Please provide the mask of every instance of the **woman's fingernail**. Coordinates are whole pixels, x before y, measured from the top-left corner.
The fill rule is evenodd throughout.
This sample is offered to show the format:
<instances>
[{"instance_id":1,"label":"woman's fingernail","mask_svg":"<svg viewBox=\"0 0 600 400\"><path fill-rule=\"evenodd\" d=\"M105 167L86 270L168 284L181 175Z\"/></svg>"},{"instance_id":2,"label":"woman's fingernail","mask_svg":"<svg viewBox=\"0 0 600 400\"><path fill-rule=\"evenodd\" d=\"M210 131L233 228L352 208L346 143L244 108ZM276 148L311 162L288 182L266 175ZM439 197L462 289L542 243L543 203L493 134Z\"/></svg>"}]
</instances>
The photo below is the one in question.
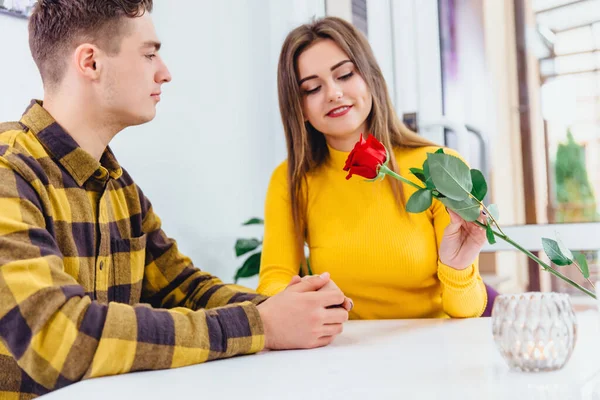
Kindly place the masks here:
<instances>
[{"instance_id":1,"label":"woman's fingernail","mask_svg":"<svg viewBox=\"0 0 600 400\"><path fill-rule=\"evenodd\" d=\"M326 273L322 273L320 276L321 278L326 279L330 278L330 273L328 272L324 272Z\"/></svg>"},{"instance_id":2,"label":"woman's fingernail","mask_svg":"<svg viewBox=\"0 0 600 400\"><path fill-rule=\"evenodd\" d=\"M354 307L354 304L352 300L353 299L349 299L350 303L350 309L351 311Z\"/></svg>"}]
</instances>

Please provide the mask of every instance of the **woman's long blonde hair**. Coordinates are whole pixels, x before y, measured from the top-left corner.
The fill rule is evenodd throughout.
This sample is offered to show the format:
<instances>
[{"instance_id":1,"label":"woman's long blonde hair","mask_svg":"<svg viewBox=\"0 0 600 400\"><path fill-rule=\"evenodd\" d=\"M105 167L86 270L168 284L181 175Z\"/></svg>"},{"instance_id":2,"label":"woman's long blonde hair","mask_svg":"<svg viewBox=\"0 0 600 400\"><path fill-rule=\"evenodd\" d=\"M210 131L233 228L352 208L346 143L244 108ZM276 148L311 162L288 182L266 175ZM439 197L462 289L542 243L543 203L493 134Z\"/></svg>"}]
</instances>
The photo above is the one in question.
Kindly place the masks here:
<instances>
[{"instance_id":1,"label":"woman's long blonde hair","mask_svg":"<svg viewBox=\"0 0 600 400\"><path fill-rule=\"evenodd\" d=\"M348 22L336 17L326 17L298 27L290 32L285 40L280 54L278 66L278 91L280 112L286 137L288 157L288 178L292 213L298 240L301 249L304 242L306 232L305 209L308 187L304 184L307 174L324 163L329 155L324 135L305 121L302 109L302 94L300 89L297 62L300 55L312 45L319 41L326 39L332 40L346 53L369 88L373 99L371 111L367 119L367 130L389 149L396 147L418 147L435 145L407 128L396 115L387 88L383 75L366 38ZM399 207L404 210L404 195L399 180L388 179ZM390 151L390 168L397 172L398 168L393 152Z\"/></svg>"}]
</instances>

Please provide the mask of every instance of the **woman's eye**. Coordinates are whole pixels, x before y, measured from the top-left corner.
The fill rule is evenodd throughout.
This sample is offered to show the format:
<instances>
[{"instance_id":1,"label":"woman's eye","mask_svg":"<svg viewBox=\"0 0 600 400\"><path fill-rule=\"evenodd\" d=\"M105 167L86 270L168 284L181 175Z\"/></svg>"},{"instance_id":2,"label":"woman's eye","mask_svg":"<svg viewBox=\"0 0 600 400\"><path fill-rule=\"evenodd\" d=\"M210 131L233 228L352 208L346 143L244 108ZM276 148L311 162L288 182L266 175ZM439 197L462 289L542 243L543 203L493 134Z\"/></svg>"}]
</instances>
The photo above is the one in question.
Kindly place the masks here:
<instances>
[{"instance_id":1,"label":"woman's eye","mask_svg":"<svg viewBox=\"0 0 600 400\"><path fill-rule=\"evenodd\" d=\"M319 86L317 87L312 89L306 90L305 91L306 94L308 95L316 93L320 90L321 86Z\"/></svg>"}]
</instances>

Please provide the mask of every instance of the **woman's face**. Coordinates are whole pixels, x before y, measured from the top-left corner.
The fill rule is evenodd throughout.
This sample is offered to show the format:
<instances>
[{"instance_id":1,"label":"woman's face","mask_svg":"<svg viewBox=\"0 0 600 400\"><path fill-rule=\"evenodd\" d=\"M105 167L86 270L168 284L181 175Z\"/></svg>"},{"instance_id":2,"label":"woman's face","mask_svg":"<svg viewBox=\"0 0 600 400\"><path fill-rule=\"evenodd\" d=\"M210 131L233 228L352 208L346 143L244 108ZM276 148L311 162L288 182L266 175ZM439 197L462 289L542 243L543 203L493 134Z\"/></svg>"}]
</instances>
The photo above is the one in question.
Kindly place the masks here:
<instances>
[{"instance_id":1,"label":"woman's face","mask_svg":"<svg viewBox=\"0 0 600 400\"><path fill-rule=\"evenodd\" d=\"M372 107L372 95L363 78L359 74L355 66L348 56L335 42L329 39L325 39L317 42L302 53L297 60L303 111L305 119L316 129L324 134L329 145L338 150L350 152L361 133L365 133L367 119Z\"/></svg>"}]
</instances>

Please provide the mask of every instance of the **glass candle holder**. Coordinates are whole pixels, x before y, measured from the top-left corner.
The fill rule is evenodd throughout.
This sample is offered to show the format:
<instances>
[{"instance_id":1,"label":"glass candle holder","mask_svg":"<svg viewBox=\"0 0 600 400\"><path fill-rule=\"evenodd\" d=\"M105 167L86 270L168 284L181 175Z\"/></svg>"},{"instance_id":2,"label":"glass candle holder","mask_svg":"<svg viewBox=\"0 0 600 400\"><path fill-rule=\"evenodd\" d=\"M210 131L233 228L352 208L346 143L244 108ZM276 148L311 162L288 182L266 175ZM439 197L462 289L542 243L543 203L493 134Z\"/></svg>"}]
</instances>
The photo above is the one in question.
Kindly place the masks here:
<instances>
[{"instance_id":1,"label":"glass candle holder","mask_svg":"<svg viewBox=\"0 0 600 400\"><path fill-rule=\"evenodd\" d=\"M552 293L528 292L523 294L509 295L500 295L496 298L492 312L492 327L494 339L499 351L512 369L530 372L550 371L562 368L570 358L576 341L577 333L577 324L575 314L568 294Z\"/></svg>"}]
</instances>

